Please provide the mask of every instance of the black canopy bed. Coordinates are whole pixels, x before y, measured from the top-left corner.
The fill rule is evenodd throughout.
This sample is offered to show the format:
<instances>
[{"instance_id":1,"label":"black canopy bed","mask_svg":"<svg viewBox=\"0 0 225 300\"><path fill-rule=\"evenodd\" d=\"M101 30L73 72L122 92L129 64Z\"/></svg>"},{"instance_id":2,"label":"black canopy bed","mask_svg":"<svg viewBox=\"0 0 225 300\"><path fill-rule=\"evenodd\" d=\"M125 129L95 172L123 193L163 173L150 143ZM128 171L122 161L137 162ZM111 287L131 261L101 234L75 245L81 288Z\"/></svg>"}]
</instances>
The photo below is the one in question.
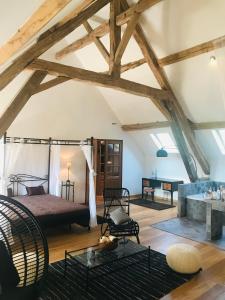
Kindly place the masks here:
<instances>
[{"instance_id":1,"label":"black canopy bed","mask_svg":"<svg viewBox=\"0 0 225 300\"><path fill-rule=\"evenodd\" d=\"M29 209L39 221L43 229L44 228L60 225L71 224L75 223L80 225L89 227L90 215L89 206L84 204L79 204L63 199L60 197L49 194L50 180L50 174L51 170L50 166L51 160L51 145L66 145L71 146L92 145L92 139L88 139L82 142L74 140L67 140L41 139L31 138L7 137L5 134L4 141L6 143L40 144L48 145L48 174L42 177L26 174L11 174L8 179L7 192L9 196L15 199Z\"/></svg>"}]
</instances>

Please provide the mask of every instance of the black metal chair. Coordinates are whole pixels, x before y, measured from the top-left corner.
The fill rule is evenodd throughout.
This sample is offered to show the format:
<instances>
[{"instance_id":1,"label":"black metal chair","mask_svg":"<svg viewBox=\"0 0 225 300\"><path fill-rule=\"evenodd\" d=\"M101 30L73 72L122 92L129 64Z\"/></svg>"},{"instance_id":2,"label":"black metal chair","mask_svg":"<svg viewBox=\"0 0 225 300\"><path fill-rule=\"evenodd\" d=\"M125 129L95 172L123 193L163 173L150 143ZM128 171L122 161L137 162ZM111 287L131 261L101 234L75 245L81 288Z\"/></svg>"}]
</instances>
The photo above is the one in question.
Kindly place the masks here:
<instances>
[{"instance_id":1,"label":"black metal chair","mask_svg":"<svg viewBox=\"0 0 225 300\"><path fill-rule=\"evenodd\" d=\"M35 299L38 295L38 291L46 276L48 268L48 248L47 241L40 227L38 222L31 212L24 206L14 199L0 195L0 263L1 267L0 274L0 299L21 300L30 299ZM4 271L2 268L4 262Z\"/></svg>"},{"instance_id":2,"label":"black metal chair","mask_svg":"<svg viewBox=\"0 0 225 300\"><path fill-rule=\"evenodd\" d=\"M121 207L126 212L129 217L130 213L130 194L128 189L124 188L107 188L103 190L104 203L103 222L101 226L101 235L103 236L107 234L107 233L116 237L122 237L124 238L128 236L135 236L140 245L139 234L139 226L137 222L132 219L122 224L116 225L110 217L110 212L119 207Z\"/></svg>"}]
</instances>

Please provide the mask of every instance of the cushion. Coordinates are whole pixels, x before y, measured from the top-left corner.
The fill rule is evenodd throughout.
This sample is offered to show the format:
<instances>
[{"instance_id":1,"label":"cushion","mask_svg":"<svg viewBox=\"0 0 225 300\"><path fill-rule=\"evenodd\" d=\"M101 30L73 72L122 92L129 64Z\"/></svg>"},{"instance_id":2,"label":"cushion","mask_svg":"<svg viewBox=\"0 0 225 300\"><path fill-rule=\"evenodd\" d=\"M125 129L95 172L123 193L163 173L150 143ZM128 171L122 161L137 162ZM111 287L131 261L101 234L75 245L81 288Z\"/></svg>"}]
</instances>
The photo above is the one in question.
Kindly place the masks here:
<instances>
[{"instance_id":1,"label":"cushion","mask_svg":"<svg viewBox=\"0 0 225 300\"><path fill-rule=\"evenodd\" d=\"M17 286L20 280L20 278L11 258L6 247L4 242L0 240L0 284L2 287L3 291L8 288L8 289Z\"/></svg>"},{"instance_id":2,"label":"cushion","mask_svg":"<svg viewBox=\"0 0 225 300\"><path fill-rule=\"evenodd\" d=\"M26 187L27 195L29 196L36 195L40 195L45 194L44 188L41 184L40 186L28 187L28 186Z\"/></svg>"},{"instance_id":3,"label":"cushion","mask_svg":"<svg viewBox=\"0 0 225 300\"><path fill-rule=\"evenodd\" d=\"M131 219L128 215L124 210L122 207L120 207L114 210L110 213L110 217L115 224L117 225L122 224L131 220Z\"/></svg>"},{"instance_id":4,"label":"cushion","mask_svg":"<svg viewBox=\"0 0 225 300\"><path fill-rule=\"evenodd\" d=\"M192 274L197 272L201 270L201 257L199 252L197 248L191 245L182 243L181 243L170 246L167 252L166 258L167 262L170 267L170 268L179 273L188 274Z\"/></svg>"}]
</instances>

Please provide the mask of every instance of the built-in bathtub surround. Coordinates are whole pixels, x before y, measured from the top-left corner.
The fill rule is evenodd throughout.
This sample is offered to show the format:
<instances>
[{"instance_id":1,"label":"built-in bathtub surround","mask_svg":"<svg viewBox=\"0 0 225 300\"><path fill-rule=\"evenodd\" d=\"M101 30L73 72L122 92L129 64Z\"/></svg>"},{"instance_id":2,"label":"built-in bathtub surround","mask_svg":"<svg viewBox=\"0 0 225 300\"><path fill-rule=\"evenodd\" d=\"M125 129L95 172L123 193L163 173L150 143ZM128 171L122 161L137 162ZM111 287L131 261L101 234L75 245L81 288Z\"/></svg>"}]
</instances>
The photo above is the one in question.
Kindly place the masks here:
<instances>
[{"instance_id":1,"label":"built-in bathtub surround","mask_svg":"<svg viewBox=\"0 0 225 300\"><path fill-rule=\"evenodd\" d=\"M225 182L208 181L206 182L200 182L180 185L178 191L178 217L186 217L191 220L202 222L206 223L206 235L208 240L218 239L222 237L223 226L225 223L225 202L219 199L217 200L207 199L205 196L205 192L210 188L216 190L225 185Z\"/></svg>"},{"instance_id":2,"label":"built-in bathtub surround","mask_svg":"<svg viewBox=\"0 0 225 300\"><path fill-rule=\"evenodd\" d=\"M195 203L191 205L189 202L190 210L192 210L197 209L197 207L202 205L196 202L202 198L203 201L203 196L206 191L210 188L217 190L221 185L225 186L225 182L209 181L200 181L200 182L185 184L180 184L178 188L178 217L183 217L187 216L187 197L189 199L192 197L188 197L189 196L193 195ZM188 214L192 213L189 210ZM198 209L203 209L201 208L203 207L199 208Z\"/></svg>"}]
</instances>

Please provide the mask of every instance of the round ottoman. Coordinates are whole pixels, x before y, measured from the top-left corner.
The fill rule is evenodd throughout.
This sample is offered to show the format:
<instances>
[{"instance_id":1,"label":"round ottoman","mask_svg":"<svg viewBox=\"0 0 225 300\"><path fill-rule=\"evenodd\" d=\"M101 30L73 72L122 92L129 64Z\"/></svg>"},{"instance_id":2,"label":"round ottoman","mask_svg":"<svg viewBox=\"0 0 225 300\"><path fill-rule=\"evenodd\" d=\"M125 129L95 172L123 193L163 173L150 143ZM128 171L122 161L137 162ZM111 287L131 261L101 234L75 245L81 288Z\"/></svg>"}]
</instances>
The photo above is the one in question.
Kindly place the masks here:
<instances>
[{"instance_id":1,"label":"round ottoman","mask_svg":"<svg viewBox=\"0 0 225 300\"><path fill-rule=\"evenodd\" d=\"M201 257L199 252L198 249L191 245L182 243L178 243L180 244L176 244L169 247L166 257L167 262L170 267L170 268L179 273L188 274L196 273L197 272L201 270Z\"/></svg>"}]
</instances>

